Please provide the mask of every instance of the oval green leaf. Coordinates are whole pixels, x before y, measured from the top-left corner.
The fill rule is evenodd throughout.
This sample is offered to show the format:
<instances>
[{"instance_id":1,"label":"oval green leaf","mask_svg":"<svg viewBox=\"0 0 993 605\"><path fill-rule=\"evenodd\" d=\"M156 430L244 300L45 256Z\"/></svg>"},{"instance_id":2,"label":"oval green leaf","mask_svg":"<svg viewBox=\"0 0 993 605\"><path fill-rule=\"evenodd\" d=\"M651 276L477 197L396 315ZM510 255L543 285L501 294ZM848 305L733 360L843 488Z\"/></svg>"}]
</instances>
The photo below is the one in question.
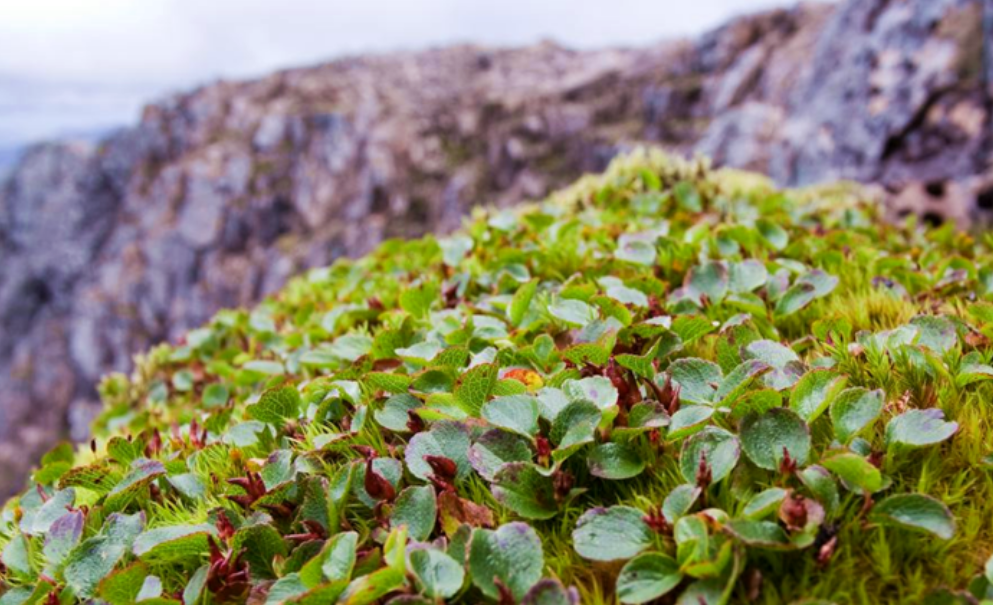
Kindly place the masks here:
<instances>
[{"instance_id":1,"label":"oval green leaf","mask_svg":"<svg viewBox=\"0 0 993 605\"><path fill-rule=\"evenodd\" d=\"M469 570L473 584L488 597L496 600L500 595L493 578L498 579L508 588L515 599L520 600L541 577L544 564L544 560L541 541L534 529L525 523L514 522L502 526L496 530L477 529L473 532L469 549Z\"/></svg>"},{"instance_id":2,"label":"oval green leaf","mask_svg":"<svg viewBox=\"0 0 993 605\"><path fill-rule=\"evenodd\" d=\"M847 388L839 394L830 405L830 413L835 433L835 438L843 444L847 444L861 431L874 421L881 414L883 407L883 394L881 390L869 391L863 387Z\"/></svg>"},{"instance_id":3,"label":"oval green leaf","mask_svg":"<svg viewBox=\"0 0 993 605\"><path fill-rule=\"evenodd\" d=\"M802 419L794 412L785 408L772 408L760 416L754 414L746 416L741 425L740 436L743 450L750 460L760 468L777 471L787 452L792 460L802 467L806 464L810 452L811 442L809 429Z\"/></svg>"},{"instance_id":4,"label":"oval green leaf","mask_svg":"<svg viewBox=\"0 0 993 605\"><path fill-rule=\"evenodd\" d=\"M706 463L710 468L713 483L717 483L729 475L737 463L740 457L741 445L737 437L728 431L717 427L707 427L685 441L681 451L679 463L681 473L686 481L695 484L697 473L701 465L701 459L705 459Z\"/></svg>"},{"instance_id":5,"label":"oval green leaf","mask_svg":"<svg viewBox=\"0 0 993 605\"><path fill-rule=\"evenodd\" d=\"M652 543L652 532L643 520L644 514L640 510L627 506L614 506L609 508L596 508L588 510L578 519L576 528L572 534L574 548L580 556L586 559L598 561L608 561L628 559L645 550Z\"/></svg>"},{"instance_id":6,"label":"oval green leaf","mask_svg":"<svg viewBox=\"0 0 993 605\"><path fill-rule=\"evenodd\" d=\"M591 473L595 476L606 479L617 480L629 479L642 473L645 468L645 460L635 449L627 445L615 443L606 443L595 446L587 458L587 463Z\"/></svg>"},{"instance_id":7,"label":"oval green leaf","mask_svg":"<svg viewBox=\"0 0 993 605\"><path fill-rule=\"evenodd\" d=\"M625 564L617 578L616 587L617 597L621 603L630 604L639 604L654 600L672 591L682 580L683 576L676 561L669 556L659 553L644 553L632 559Z\"/></svg>"},{"instance_id":8,"label":"oval green leaf","mask_svg":"<svg viewBox=\"0 0 993 605\"><path fill-rule=\"evenodd\" d=\"M947 540L953 538L955 531L955 521L948 507L940 501L930 496L922 494L897 494L888 497L875 504L869 514L869 520L882 525L896 526L932 534L942 539Z\"/></svg>"}]
</instances>

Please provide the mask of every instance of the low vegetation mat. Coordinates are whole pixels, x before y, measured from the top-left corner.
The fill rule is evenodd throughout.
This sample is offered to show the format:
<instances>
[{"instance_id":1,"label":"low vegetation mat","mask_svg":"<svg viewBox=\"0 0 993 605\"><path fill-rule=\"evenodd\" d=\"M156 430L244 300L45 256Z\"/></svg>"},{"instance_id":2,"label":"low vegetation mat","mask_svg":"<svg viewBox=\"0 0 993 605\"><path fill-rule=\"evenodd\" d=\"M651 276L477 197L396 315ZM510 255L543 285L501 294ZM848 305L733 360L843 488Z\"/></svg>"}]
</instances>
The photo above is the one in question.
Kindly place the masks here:
<instances>
[{"instance_id":1,"label":"low vegetation mat","mask_svg":"<svg viewBox=\"0 0 993 605\"><path fill-rule=\"evenodd\" d=\"M888 225L854 185L779 192L761 177L642 150L538 204L507 210L478 210L453 237L387 242L368 256L307 273L255 309L222 311L209 324L139 357L133 376L109 375L100 387L105 406L90 444L57 446L41 460L28 488L0 512L0 604L439 603L445 602L550 605L581 603L977 603L993 597L993 331L993 238L917 224Z\"/></svg>"}]
</instances>

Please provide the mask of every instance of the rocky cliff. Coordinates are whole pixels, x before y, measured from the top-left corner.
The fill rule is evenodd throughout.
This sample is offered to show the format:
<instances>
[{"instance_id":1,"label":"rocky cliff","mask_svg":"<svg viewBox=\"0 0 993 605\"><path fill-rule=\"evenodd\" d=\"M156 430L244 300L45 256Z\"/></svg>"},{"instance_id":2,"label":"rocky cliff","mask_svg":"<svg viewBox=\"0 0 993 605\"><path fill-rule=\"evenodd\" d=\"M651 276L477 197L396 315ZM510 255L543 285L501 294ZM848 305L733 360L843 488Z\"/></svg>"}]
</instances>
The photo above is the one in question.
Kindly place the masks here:
<instances>
[{"instance_id":1,"label":"rocky cliff","mask_svg":"<svg viewBox=\"0 0 993 605\"><path fill-rule=\"evenodd\" d=\"M290 275L342 255L360 254L382 239L450 229L474 203L507 204L534 197L602 165L620 149L645 142L712 156L717 163L759 170L790 186L843 177L879 183L895 215L915 211L934 221L951 219L965 225L993 216L992 77L993 0L853 0L839 5L812 4L741 18L698 39L662 43L651 48L578 52L547 44L512 50L462 46L415 53L346 59L248 82L222 82L148 106L139 124L93 146L66 143L39 146L27 153L0 190L0 498L10 492L39 453L61 437L84 438L86 422L97 405L95 386L103 372L129 370L132 354L160 340L173 339L222 307L248 304L275 290Z\"/></svg>"}]
</instances>

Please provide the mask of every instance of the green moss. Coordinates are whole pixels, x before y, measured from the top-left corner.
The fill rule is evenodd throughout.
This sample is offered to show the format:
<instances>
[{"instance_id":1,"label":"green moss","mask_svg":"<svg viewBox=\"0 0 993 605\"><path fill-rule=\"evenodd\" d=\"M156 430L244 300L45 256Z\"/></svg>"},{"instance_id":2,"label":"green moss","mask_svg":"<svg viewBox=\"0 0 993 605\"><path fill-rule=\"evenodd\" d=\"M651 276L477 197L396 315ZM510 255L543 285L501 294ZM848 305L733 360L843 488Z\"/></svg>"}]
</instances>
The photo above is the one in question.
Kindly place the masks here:
<instances>
[{"instance_id":1,"label":"green moss","mask_svg":"<svg viewBox=\"0 0 993 605\"><path fill-rule=\"evenodd\" d=\"M93 447L58 447L40 461L31 486L0 513L0 604L101 600L117 605L146 597L161 603L282 602L482 602L502 594L504 603L641 601L667 595L692 603L748 602L965 603L992 596L983 568L993 549L993 366L993 257L988 244L953 230L883 224L879 211L849 185L777 193L764 178L640 151L538 204L508 212L479 210L453 238L386 242L368 256L308 273L253 310L226 310L176 345L160 346L139 357L133 376L108 376L101 389L106 409L95 425ZM399 520L402 515L423 536L435 519L429 542L415 543ZM397 497L407 504L391 522Z\"/></svg>"}]
</instances>

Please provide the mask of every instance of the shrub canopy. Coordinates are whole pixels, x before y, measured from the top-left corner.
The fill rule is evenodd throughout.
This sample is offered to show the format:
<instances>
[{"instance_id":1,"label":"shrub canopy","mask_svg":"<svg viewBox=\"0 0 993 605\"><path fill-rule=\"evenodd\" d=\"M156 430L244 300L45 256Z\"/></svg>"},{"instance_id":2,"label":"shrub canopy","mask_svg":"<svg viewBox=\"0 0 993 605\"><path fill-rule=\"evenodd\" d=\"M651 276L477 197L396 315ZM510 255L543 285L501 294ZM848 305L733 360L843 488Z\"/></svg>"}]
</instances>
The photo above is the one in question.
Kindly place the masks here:
<instances>
[{"instance_id":1,"label":"shrub canopy","mask_svg":"<svg viewBox=\"0 0 993 605\"><path fill-rule=\"evenodd\" d=\"M362 260L343 260L297 279L256 309L224 311L178 344L161 346L138 358L134 376L110 375L100 387L106 406L88 446L60 445L43 458L26 492L7 503L0 518L0 603L376 603L497 602L505 604L642 603L665 597L676 603L781 602L968 602L993 597L993 475L993 345L993 259L988 238L907 223L889 226L853 185L778 192L760 177L639 151L538 205L478 212L451 238L387 242Z\"/></svg>"}]
</instances>

